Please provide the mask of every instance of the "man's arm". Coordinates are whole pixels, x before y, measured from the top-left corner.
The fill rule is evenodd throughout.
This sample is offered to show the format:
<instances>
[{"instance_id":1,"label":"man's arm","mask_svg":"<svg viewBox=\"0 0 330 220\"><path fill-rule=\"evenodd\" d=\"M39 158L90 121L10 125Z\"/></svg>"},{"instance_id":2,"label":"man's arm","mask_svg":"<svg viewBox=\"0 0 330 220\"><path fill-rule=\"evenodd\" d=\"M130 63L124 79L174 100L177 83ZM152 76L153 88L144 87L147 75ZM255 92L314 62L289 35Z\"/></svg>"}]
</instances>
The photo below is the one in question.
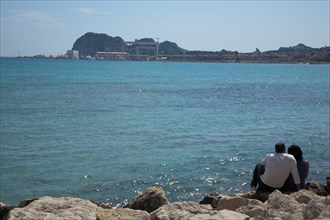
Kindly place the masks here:
<instances>
[{"instance_id":1,"label":"man's arm","mask_svg":"<svg viewBox=\"0 0 330 220\"><path fill-rule=\"evenodd\" d=\"M269 155L266 155L263 159L260 164L264 166L266 166Z\"/></svg>"}]
</instances>

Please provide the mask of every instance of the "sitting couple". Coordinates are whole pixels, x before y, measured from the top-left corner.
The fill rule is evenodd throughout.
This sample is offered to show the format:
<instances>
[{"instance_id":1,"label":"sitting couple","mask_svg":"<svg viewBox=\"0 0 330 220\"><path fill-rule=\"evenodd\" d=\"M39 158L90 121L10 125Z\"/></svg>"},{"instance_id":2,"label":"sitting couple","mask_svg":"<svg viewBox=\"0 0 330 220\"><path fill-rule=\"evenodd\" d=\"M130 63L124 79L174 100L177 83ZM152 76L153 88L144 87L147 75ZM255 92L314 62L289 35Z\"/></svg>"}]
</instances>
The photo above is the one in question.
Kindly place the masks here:
<instances>
[{"instance_id":1,"label":"sitting couple","mask_svg":"<svg viewBox=\"0 0 330 220\"><path fill-rule=\"evenodd\" d=\"M284 143L277 143L275 146L275 154L269 154L262 160L260 164L257 164L254 170L253 177L251 184L252 190L257 189L257 191L267 191L271 192L277 189L286 192L294 192L305 188L305 179L308 175L309 169L309 162L303 159L302 152L299 146L295 145L291 145L288 149L288 153L285 153L286 149Z\"/></svg>"}]
</instances>

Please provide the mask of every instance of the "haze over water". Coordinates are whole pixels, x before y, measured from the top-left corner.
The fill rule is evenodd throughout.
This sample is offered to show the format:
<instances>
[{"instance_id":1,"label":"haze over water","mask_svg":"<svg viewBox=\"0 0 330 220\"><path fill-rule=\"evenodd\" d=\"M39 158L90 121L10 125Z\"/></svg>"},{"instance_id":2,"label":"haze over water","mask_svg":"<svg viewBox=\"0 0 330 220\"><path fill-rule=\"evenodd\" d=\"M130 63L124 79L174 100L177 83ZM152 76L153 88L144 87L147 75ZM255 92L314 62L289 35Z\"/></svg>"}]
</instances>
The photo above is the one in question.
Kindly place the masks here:
<instances>
[{"instance_id":1,"label":"haze over water","mask_svg":"<svg viewBox=\"0 0 330 220\"><path fill-rule=\"evenodd\" d=\"M58 196L73 196L111 203L115 206L133 198L136 194L150 186L160 185L164 188L170 201L190 200L198 201L211 192L227 194L250 190L249 185L253 168L266 154L272 152L277 141L284 141L285 145L297 144L301 146L305 159L310 160L310 179L325 183L325 176L329 171L329 65L233 64L205 63L121 62L99 61L44 60L1 58L1 164L0 201L13 205L24 199L45 195Z\"/></svg>"}]
</instances>

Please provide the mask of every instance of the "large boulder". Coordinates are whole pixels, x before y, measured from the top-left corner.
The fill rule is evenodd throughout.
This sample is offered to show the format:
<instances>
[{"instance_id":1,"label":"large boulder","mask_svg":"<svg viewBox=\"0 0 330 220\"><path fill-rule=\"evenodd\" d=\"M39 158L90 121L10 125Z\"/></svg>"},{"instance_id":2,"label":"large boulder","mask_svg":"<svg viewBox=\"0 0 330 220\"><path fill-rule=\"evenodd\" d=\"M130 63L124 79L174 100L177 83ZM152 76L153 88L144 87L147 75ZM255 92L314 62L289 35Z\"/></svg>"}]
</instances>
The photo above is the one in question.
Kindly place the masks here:
<instances>
[{"instance_id":1,"label":"large boulder","mask_svg":"<svg viewBox=\"0 0 330 220\"><path fill-rule=\"evenodd\" d=\"M39 199L37 198L33 198L35 199L26 199L20 202L17 207L22 208L26 207L28 205L34 201Z\"/></svg>"},{"instance_id":2,"label":"large boulder","mask_svg":"<svg viewBox=\"0 0 330 220\"><path fill-rule=\"evenodd\" d=\"M324 196L330 195L330 192L327 191L327 186L326 186L315 181L311 181L306 184L306 189L313 192L317 194L317 195Z\"/></svg>"},{"instance_id":3,"label":"large boulder","mask_svg":"<svg viewBox=\"0 0 330 220\"><path fill-rule=\"evenodd\" d=\"M237 196L231 196L227 197L224 197L220 199L217 205L217 209L220 210L230 210L245 214L251 217L263 216L267 216L268 214L268 209L266 205L262 202L258 200L254 199L250 199L244 198Z\"/></svg>"},{"instance_id":4,"label":"large boulder","mask_svg":"<svg viewBox=\"0 0 330 220\"><path fill-rule=\"evenodd\" d=\"M253 199L249 199L249 201L247 205L246 206L242 206L234 210L240 213L245 214L251 217L257 218L258 217L267 217L268 215L268 208L266 204L258 200Z\"/></svg>"},{"instance_id":5,"label":"large boulder","mask_svg":"<svg viewBox=\"0 0 330 220\"><path fill-rule=\"evenodd\" d=\"M304 210L304 218L307 219L330 219L330 196L328 196L323 199L321 199L311 200L306 206Z\"/></svg>"},{"instance_id":6,"label":"large boulder","mask_svg":"<svg viewBox=\"0 0 330 220\"><path fill-rule=\"evenodd\" d=\"M9 215L9 213L12 208L1 202L0 203L0 220L6 220L8 215Z\"/></svg>"},{"instance_id":7,"label":"large boulder","mask_svg":"<svg viewBox=\"0 0 330 220\"><path fill-rule=\"evenodd\" d=\"M17 207L10 211L8 218L8 220L21 219L19 220L28 219L28 220L35 219L50 219L54 220L67 219L77 220L84 219L96 220L96 214L97 206L89 201L77 198L72 198L66 197L56 198L45 196L33 201L23 208Z\"/></svg>"},{"instance_id":8,"label":"large boulder","mask_svg":"<svg viewBox=\"0 0 330 220\"><path fill-rule=\"evenodd\" d=\"M212 208L216 208L218 203L218 202L222 197L216 193L212 193L209 195L205 196L203 200L198 203L201 204L210 204Z\"/></svg>"},{"instance_id":9,"label":"large boulder","mask_svg":"<svg viewBox=\"0 0 330 220\"><path fill-rule=\"evenodd\" d=\"M318 201L323 200L321 201L325 200L326 197L320 196L311 191L305 190L298 190L300 191L291 194L290 196L294 198L295 200L301 204L307 204L312 200Z\"/></svg>"},{"instance_id":10,"label":"large boulder","mask_svg":"<svg viewBox=\"0 0 330 220\"><path fill-rule=\"evenodd\" d=\"M97 220L150 220L150 214L145 211L129 209L124 208L110 209L105 209L101 208L97 210Z\"/></svg>"},{"instance_id":11,"label":"large boulder","mask_svg":"<svg viewBox=\"0 0 330 220\"><path fill-rule=\"evenodd\" d=\"M155 210L164 205L169 204L169 202L166 197L165 194L164 190L160 187L151 187L147 189L142 193L142 194L134 198L131 202L124 206L124 208L128 208L138 210L144 210L150 213Z\"/></svg>"},{"instance_id":12,"label":"large boulder","mask_svg":"<svg viewBox=\"0 0 330 220\"><path fill-rule=\"evenodd\" d=\"M234 211L239 208L243 206L244 206L248 205L249 201L249 199L244 198L237 196L229 196L225 197L222 197L219 201L217 205L217 209L220 210L226 209L228 210L232 210Z\"/></svg>"},{"instance_id":13,"label":"large boulder","mask_svg":"<svg viewBox=\"0 0 330 220\"><path fill-rule=\"evenodd\" d=\"M249 219L249 216L236 212L228 210L223 210L217 211L212 209L211 205L201 205L197 203L193 202L176 202L171 204L165 205L161 207L155 211L150 214L152 220L188 220L186 219L193 220L225 220L229 219L234 220L244 220Z\"/></svg>"},{"instance_id":14,"label":"large boulder","mask_svg":"<svg viewBox=\"0 0 330 220\"><path fill-rule=\"evenodd\" d=\"M283 220L299 220L304 219L303 216L303 211L304 205L295 200L292 196L283 194L280 191L276 190L274 192L269 195L269 198L267 202L269 211L268 213L270 217L278 217L282 219Z\"/></svg>"},{"instance_id":15,"label":"large boulder","mask_svg":"<svg viewBox=\"0 0 330 220\"><path fill-rule=\"evenodd\" d=\"M239 193L235 195L241 197L243 198L254 199L264 202L267 201L270 194L270 192L264 191L257 191L255 192L251 192Z\"/></svg>"},{"instance_id":16,"label":"large boulder","mask_svg":"<svg viewBox=\"0 0 330 220\"><path fill-rule=\"evenodd\" d=\"M277 190L270 194L268 200L264 203L258 200L250 198L256 198L256 196L250 193L240 194L233 196L222 197L217 204L217 210L232 210L250 216L253 220L274 219L280 219L284 220L288 219L330 219L330 196L326 197L317 195L314 191L302 190L289 195L283 194Z\"/></svg>"}]
</instances>

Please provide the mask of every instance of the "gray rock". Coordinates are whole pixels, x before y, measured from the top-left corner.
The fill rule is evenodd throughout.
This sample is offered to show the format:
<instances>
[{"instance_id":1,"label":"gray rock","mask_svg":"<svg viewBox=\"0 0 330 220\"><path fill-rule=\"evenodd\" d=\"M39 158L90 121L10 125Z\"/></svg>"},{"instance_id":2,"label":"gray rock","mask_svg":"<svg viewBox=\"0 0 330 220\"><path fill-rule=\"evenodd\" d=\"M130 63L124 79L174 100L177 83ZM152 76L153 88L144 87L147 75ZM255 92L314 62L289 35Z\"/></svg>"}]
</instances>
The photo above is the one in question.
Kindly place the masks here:
<instances>
[{"instance_id":1,"label":"gray rock","mask_svg":"<svg viewBox=\"0 0 330 220\"><path fill-rule=\"evenodd\" d=\"M249 219L249 216L236 212L228 210L223 210L217 211L212 209L211 205L201 205L197 203L193 202L177 202L168 205L164 205L155 211L151 213L151 220L197 220L197 219L201 220L205 219L212 220L223 220L227 219L236 220L242 220Z\"/></svg>"},{"instance_id":2,"label":"gray rock","mask_svg":"<svg viewBox=\"0 0 330 220\"><path fill-rule=\"evenodd\" d=\"M138 210L144 210L150 213L155 210L164 205L169 204L169 202L165 196L165 194L164 190L160 187L151 187L147 189L142 193L142 194L134 198L131 202L127 204L124 208L128 208Z\"/></svg>"},{"instance_id":3,"label":"gray rock","mask_svg":"<svg viewBox=\"0 0 330 220\"><path fill-rule=\"evenodd\" d=\"M271 192L263 191L257 191L255 194L254 200L255 199L259 200L263 202L264 202L268 200L270 193Z\"/></svg>"},{"instance_id":4,"label":"gray rock","mask_svg":"<svg viewBox=\"0 0 330 220\"><path fill-rule=\"evenodd\" d=\"M254 220L273 219L271 220L279 219L283 220L288 219L330 219L330 196L326 197L317 195L315 192L306 190L300 190L300 191L287 195L283 194L279 191L275 191L269 195L269 199L264 203L258 201L253 199L244 200L240 200L236 197L229 197L225 199L223 197L219 202L219 207L230 209L250 216ZM242 196L251 198L256 196L254 196L243 194Z\"/></svg>"},{"instance_id":5,"label":"gray rock","mask_svg":"<svg viewBox=\"0 0 330 220\"><path fill-rule=\"evenodd\" d=\"M237 196L225 197L224 197L219 200L217 209L219 210L223 210L223 209L235 211L240 213L245 214L251 217L263 216L267 216L268 214L268 209L266 205L262 202L258 200L254 199L249 199L240 197L236 195Z\"/></svg>"},{"instance_id":6,"label":"gray rock","mask_svg":"<svg viewBox=\"0 0 330 220\"><path fill-rule=\"evenodd\" d=\"M319 183L315 181L311 181L306 184L306 189L313 192L317 194L317 195L324 196L330 195L328 191L326 189L327 187L326 186Z\"/></svg>"},{"instance_id":7,"label":"gray rock","mask_svg":"<svg viewBox=\"0 0 330 220\"><path fill-rule=\"evenodd\" d=\"M295 200L301 204L308 204L311 200L315 200L320 201L318 200L323 200L327 197L323 197L319 196L313 192L312 191L304 190L300 190L300 191L293 193L290 196L294 198Z\"/></svg>"},{"instance_id":8,"label":"gray rock","mask_svg":"<svg viewBox=\"0 0 330 220\"><path fill-rule=\"evenodd\" d=\"M330 219L330 196L329 196L323 199L312 200L307 204L304 210L304 218L307 219Z\"/></svg>"},{"instance_id":9,"label":"gray rock","mask_svg":"<svg viewBox=\"0 0 330 220\"><path fill-rule=\"evenodd\" d=\"M211 208L216 208L219 201L222 197L220 195L216 194L209 194L211 195L207 195L206 198L205 196L203 200L198 203L201 204L209 204L213 207Z\"/></svg>"},{"instance_id":10,"label":"gray rock","mask_svg":"<svg viewBox=\"0 0 330 220\"><path fill-rule=\"evenodd\" d=\"M112 209L112 208L111 204L107 203L100 202L98 201L90 200L91 202L99 207L106 209Z\"/></svg>"},{"instance_id":11,"label":"gray rock","mask_svg":"<svg viewBox=\"0 0 330 220\"><path fill-rule=\"evenodd\" d=\"M238 212L236 212L228 210L221 210L213 214L197 214L192 216L187 219L192 220L230 220L246 220L250 219L249 217L245 215Z\"/></svg>"},{"instance_id":12,"label":"gray rock","mask_svg":"<svg viewBox=\"0 0 330 220\"><path fill-rule=\"evenodd\" d=\"M97 211L97 220L150 220L150 215L146 211L136 210L125 208L111 209L107 209L99 208Z\"/></svg>"},{"instance_id":13,"label":"gray rock","mask_svg":"<svg viewBox=\"0 0 330 220\"><path fill-rule=\"evenodd\" d=\"M156 187L150 187L143 193L135 198L125 208L113 209L107 204L98 203L94 204L91 202L83 199L62 197L62 198L43 197L36 199L22 201L18 206L10 206L0 203L0 220L15 219L49 219L53 220L64 219L91 219L96 220L121 219L125 220L136 219L151 220L202 219L232 219L271 220L326 219L330 219L330 196L323 196L317 195L318 190L301 190L289 195L283 194L277 190L270 194L266 202L259 201L260 196L256 193L246 193L223 197L216 195L211 195L205 198L201 203L210 203L206 205L199 204L195 202L178 202L171 204L166 200L164 189ZM319 189L320 184L314 182L311 189Z\"/></svg>"},{"instance_id":14,"label":"gray rock","mask_svg":"<svg viewBox=\"0 0 330 220\"><path fill-rule=\"evenodd\" d=\"M30 204L32 202L36 200L38 200L38 198L33 198L35 199L28 199L21 201L18 205L19 208L23 208Z\"/></svg>"},{"instance_id":15,"label":"gray rock","mask_svg":"<svg viewBox=\"0 0 330 220\"><path fill-rule=\"evenodd\" d=\"M227 197L222 197L219 201L217 205L217 210L224 210L222 209L232 210L234 211L239 208L243 206L244 206L248 205L249 201L249 199L240 197L238 196L225 196Z\"/></svg>"},{"instance_id":16,"label":"gray rock","mask_svg":"<svg viewBox=\"0 0 330 220\"><path fill-rule=\"evenodd\" d=\"M247 205L246 206L242 206L235 210L236 211L254 218L261 217L267 217L268 215L268 208L266 204L258 200L253 199L249 199L249 201Z\"/></svg>"},{"instance_id":17,"label":"gray rock","mask_svg":"<svg viewBox=\"0 0 330 220\"><path fill-rule=\"evenodd\" d=\"M9 208L11 207L6 206L2 203L1 205L0 203L0 220L6 220L8 216L11 209Z\"/></svg>"},{"instance_id":18,"label":"gray rock","mask_svg":"<svg viewBox=\"0 0 330 220\"><path fill-rule=\"evenodd\" d=\"M269 210L268 215L273 218L278 217L282 219L283 220L299 220L303 219L303 211L304 205L303 205L298 202L292 197L289 195L282 194L280 191L276 190L274 192L269 195L269 198L267 202Z\"/></svg>"},{"instance_id":19,"label":"gray rock","mask_svg":"<svg viewBox=\"0 0 330 220\"><path fill-rule=\"evenodd\" d=\"M263 202L267 201L269 196L270 192L264 191L258 191L254 192L249 192L236 194L236 196L243 197L241 198L255 199Z\"/></svg>"},{"instance_id":20,"label":"gray rock","mask_svg":"<svg viewBox=\"0 0 330 220\"><path fill-rule=\"evenodd\" d=\"M13 220L17 219L21 220L28 219L28 220L35 219L42 219L57 220L64 219L81 220L79 219L96 220L96 212L97 206L89 201L83 200L83 199L63 197L59 198L54 198L46 196L33 201L23 208L15 208L10 211L8 220Z\"/></svg>"}]
</instances>

